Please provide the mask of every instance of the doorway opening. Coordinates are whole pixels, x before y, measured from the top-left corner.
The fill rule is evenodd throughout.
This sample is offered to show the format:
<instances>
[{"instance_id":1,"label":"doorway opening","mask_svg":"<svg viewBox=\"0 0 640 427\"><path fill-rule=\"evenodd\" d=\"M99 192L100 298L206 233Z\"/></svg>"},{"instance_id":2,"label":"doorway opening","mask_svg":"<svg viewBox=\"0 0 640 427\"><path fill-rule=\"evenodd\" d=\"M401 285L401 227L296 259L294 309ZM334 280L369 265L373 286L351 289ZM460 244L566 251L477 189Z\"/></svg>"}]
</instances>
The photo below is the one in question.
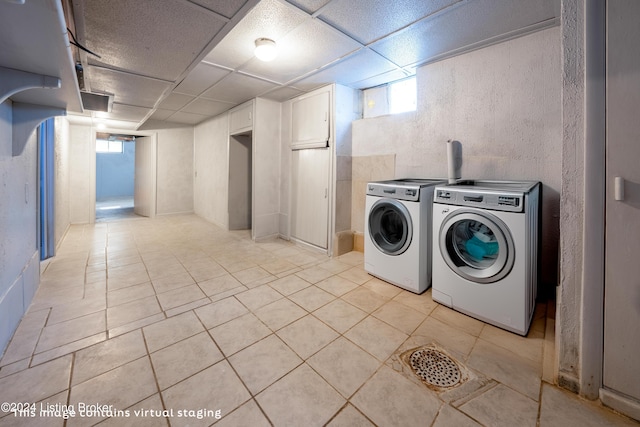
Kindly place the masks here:
<instances>
[{"instance_id":1,"label":"doorway opening","mask_svg":"<svg viewBox=\"0 0 640 427\"><path fill-rule=\"evenodd\" d=\"M252 133L248 132L241 134L231 135L229 139L229 161L228 204L229 226L229 230L246 230L251 229L252 225L251 221L252 213Z\"/></svg>"},{"instance_id":2,"label":"doorway opening","mask_svg":"<svg viewBox=\"0 0 640 427\"><path fill-rule=\"evenodd\" d=\"M135 159L136 153L135 136L105 133L97 132L96 137L96 222L104 222L122 219L129 219L138 217L134 212Z\"/></svg>"}]
</instances>

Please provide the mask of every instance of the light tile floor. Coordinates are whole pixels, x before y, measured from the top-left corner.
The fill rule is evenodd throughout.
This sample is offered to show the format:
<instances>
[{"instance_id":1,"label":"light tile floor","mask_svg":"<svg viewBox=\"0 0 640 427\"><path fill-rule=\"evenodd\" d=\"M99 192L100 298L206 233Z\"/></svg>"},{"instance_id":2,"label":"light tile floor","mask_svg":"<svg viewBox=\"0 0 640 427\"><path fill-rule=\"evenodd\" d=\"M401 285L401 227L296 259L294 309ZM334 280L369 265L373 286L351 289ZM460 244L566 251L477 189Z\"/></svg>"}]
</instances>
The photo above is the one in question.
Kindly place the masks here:
<instances>
[{"instance_id":1,"label":"light tile floor","mask_svg":"<svg viewBox=\"0 0 640 427\"><path fill-rule=\"evenodd\" d=\"M96 223L105 222L109 222L122 219L132 219L141 218L134 213L134 203L133 196L129 197L121 197L109 198L96 201Z\"/></svg>"},{"instance_id":2,"label":"light tile floor","mask_svg":"<svg viewBox=\"0 0 640 427\"><path fill-rule=\"evenodd\" d=\"M0 402L37 403L35 419L0 411L0 425L64 425L62 417L40 415L40 405L72 405L77 412L65 425L126 425L317 426L568 426L639 425L633 421L552 385L554 309L539 303L529 335L522 338L433 303L430 291L418 296L365 274L362 253L352 252L333 259L278 239L254 244L246 231L226 232L192 214L72 226L55 256L43 273L40 288L0 362ZM460 362L466 382L452 389L431 390L410 373L401 356L417 347L433 343ZM115 414L80 412L82 405L107 405Z\"/></svg>"}]
</instances>

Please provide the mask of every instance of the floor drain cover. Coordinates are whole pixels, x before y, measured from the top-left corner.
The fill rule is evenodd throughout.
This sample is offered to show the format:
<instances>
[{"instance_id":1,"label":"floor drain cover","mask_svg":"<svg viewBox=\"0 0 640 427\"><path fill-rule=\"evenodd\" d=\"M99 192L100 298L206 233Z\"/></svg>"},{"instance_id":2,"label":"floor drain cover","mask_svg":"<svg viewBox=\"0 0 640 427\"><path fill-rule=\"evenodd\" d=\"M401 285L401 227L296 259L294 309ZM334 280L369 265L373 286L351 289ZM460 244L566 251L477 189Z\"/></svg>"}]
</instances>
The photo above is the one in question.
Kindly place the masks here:
<instances>
[{"instance_id":1,"label":"floor drain cover","mask_svg":"<svg viewBox=\"0 0 640 427\"><path fill-rule=\"evenodd\" d=\"M418 376L427 383L439 387L452 387L461 382L461 372L458 366L450 357L439 351L432 349L420 349L412 353L409 359L411 367Z\"/></svg>"}]
</instances>

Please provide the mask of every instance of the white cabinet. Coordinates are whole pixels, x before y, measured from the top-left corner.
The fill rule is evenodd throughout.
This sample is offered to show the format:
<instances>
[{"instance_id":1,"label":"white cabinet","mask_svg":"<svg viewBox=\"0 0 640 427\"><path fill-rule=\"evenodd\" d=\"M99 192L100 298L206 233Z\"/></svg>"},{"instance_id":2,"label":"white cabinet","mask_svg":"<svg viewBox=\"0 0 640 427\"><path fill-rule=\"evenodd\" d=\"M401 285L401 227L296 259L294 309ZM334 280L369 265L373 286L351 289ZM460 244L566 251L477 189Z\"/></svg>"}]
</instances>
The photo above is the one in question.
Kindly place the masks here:
<instances>
[{"instance_id":1,"label":"white cabinet","mask_svg":"<svg viewBox=\"0 0 640 427\"><path fill-rule=\"evenodd\" d=\"M351 225L350 201L351 197L351 122L359 117L359 111L355 103L356 97L353 89L338 85L330 85L304 95L289 102L290 112L287 117L289 122L283 126L289 128L290 134L287 140L288 144L282 147L290 154L283 161L288 163L288 186L283 191L289 191L288 219L289 235L292 239L326 251L329 256L338 253L333 246L334 237L343 232L349 232Z\"/></svg>"},{"instance_id":2,"label":"white cabinet","mask_svg":"<svg viewBox=\"0 0 640 427\"><path fill-rule=\"evenodd\" d=\"M291 168L292 199L295 203L291 215L291 233L295 238L311 244L321 248L327 248L328 239L329 215L329 193L331 158L330 148L318 148L292 151Z\"/></svg>"},{"instance_id":3,"label":"white cabinet","mask_svg":"<svg viewBox=\"0 0 640 427\"><path fill-rule=\"evenodd\" d=\"M292 103L292 138L291 149L318 148L328 147L330 135L330 91L322 91L322 92L307 96L300 97Z\"/></svg>"},{"instance_id":4,"label":"white cabinet","mask_svg":"<svg viewBox=\"0 0 640 427\"><path fill-rule=\"evenodd\" d=\"M229 134L232 135L249 131L253 128L253 101L250 101L230 111L229 116Z\"/></svg>"}]
</instances>

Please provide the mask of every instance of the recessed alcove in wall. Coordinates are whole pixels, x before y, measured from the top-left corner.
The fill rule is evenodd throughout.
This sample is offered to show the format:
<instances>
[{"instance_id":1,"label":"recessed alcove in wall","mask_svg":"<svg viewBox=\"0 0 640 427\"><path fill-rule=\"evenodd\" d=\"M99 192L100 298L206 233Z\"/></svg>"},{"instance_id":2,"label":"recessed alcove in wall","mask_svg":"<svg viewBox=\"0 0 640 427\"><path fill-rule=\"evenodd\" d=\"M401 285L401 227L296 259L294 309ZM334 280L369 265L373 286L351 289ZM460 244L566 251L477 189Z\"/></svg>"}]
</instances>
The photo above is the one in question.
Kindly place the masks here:
<instances>
[{"instance_id":1,"label":"recessed alcove in wall","mask_svg":"<svg viewBox=\"0 0 640 427\"><path fill-rule=\"evenodd\" d=\"M243 133L229 136L229 166L228 199L229 229L236 230L251 229L252 203L252 132L248 131Z\"/></svg>"}]
</instances>

